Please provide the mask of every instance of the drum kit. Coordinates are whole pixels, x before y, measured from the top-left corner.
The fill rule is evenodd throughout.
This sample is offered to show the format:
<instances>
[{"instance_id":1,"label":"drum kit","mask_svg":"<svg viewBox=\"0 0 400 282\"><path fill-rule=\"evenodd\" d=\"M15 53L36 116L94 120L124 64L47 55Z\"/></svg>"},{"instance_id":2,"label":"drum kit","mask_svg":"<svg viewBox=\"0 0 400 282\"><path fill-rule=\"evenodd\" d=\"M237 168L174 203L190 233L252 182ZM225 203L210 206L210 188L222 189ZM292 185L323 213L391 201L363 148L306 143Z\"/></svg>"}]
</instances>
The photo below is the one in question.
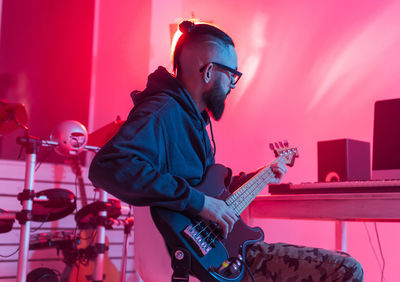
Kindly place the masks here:
<instances>
[{"instance_id":1,"label":"drum kit","mask_svg":"<svg viewBox=\"0 0 400 282\"><path fill-rule=\"evenodd\" d=\"M0 99L0 135L8 134L18 128L23 128L25 132L24 136L17 138L17 141L25 151L25 178L23 191L17 195L22 207L21 211L13 213L0 208L0 233L5 233L11 231L14 223L18 221L21 227L20 234L17 277L17 281L41 281L40 277L57 277L50 269L42 268L36 269L27 274L28 251L55 248L63 253L63 261L70 270L79 263L84 263L89 259L95 262L89 280L102 281L108 276L104 271L105 252L108 248L106 244L105 231L119 225L124 226L124 244L121 267L120 281L125 281L126 264L129 235L133 225L133 218L129 216L123 220L118 219L121 215L121 205L119 200L108 199L107 194L104 190L95 188L99 193L99 199L89 204L87 203L79 159L79 154L84 151L97 152L119 129L123 122L119 119L89 134L83 125L76 121L68 120L57 125L53 130L50 136L50 140L45 140L29 135L29 130L27 126L28 116L24 105L9 103ZM58 188L45 190L38 192L33 190L35 173L36 157L39 147L53 147L56 152L70 161L77 179L80 190L80 197L82 201L82 208L74 214L77 227L81 230L93 230L95 244L84 248L80 247L81 235L77 235L75 231L63 231L30 235L31 229L31 222L45 222L58 220L72 214L76 209L76 197L70 190ZM48 281L74 281L70 272L64 270L64 275L58 280L45 280Z\"/></svg>"}]
</instances>

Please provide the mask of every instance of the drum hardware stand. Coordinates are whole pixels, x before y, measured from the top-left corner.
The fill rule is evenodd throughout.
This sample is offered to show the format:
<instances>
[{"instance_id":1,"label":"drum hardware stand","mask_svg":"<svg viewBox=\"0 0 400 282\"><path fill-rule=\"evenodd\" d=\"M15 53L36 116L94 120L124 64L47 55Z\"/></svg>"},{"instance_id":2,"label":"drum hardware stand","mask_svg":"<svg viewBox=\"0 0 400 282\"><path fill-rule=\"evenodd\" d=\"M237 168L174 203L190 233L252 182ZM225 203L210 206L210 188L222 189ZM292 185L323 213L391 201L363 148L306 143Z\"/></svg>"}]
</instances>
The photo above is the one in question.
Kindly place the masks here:
<instances>
[{"instance_id":1,"label":"drum hardware stand","mask_svg":"<svg viewBox=\"0 0 400 282\"><path fill-rule=\"evenodd\" d=\"M96 231L97 232L96 239L95 251L96 255L95 268L94 266L93 282L98 282L103 281L104 256L106 250L105 239L105 221L107 217L107 210L105 209L98 212L98 218L102 220L96 220L97 224ZM99 201L105 204L107 203L107 193L103 190L99 188L100 192Z\"/></svg>"},{"instance_id":2,"label":"drum hardware stand","mask_svg":"<svg viewBox=\"0 0 400 282\"><path fill-rule=\"evenodd\" d=\"M57 146L58 142L46 140L42 140L34 136L30 136L27 131L25 137L18 137L17 141L22 147L26 149L25 168L25 175L24 188L23 192L18 195L18 198L23 206L23 210L15 215L21 226L18 263L17 280L19 282L25 282L27 275L27 268L30 234L30 225L32 218L33 199L35 195L33 188L35 172L36 158L38 150L41 147ZM96 151L99 147L89 146L85 146L85 150L91 150Z\"/></svg>"},{"instance_id":3,"label":"drum hardware stand","mask_svg":"<svg viewBox=\"0 0 400 282\"><path fill-rule=\"evenodd\" d=\"M19 196L23 206L23 209L21 213L17 218L21 226L20 238L19 253L18 262L17 281L26 281L27 271L27 265L29 245L30 221L32 214L32 209L33 203L32 194L34 194L33 186L34 180L34 173L36 161L36 156L38 147L36 142L32 142L27 133L27 137L23 140L19 139L18 141L22 146L26 148L26 161L25 176L24 189L22 193L22 197Z\"/></svg>"},{"instance_id":4,"label":"drum hardware stand","mask_svg":"<svg viewBox=\"0 0 400 282\"><path fill-rule=\"evenodd\" d=\"M125 282L126 276L126 270L127 256L129 244L129 236L132 229L134 223L134 219L131 217L129 217L124 220L124 237L123 250L123 254L121 263L121 267L120 282Z\"/></svg>"},{"instance_id":5,"label":"drum hardware stand","mask_svg":"<svg viewBox=\"0 0 400 282\"><path fill-rule=\"evenodd\" d=\"M107 204L108 200L107 193L102 189L95 187L96 191L99 191L99 198L98 202L102 204L98 208L97 212L97 216L95 217L94 221L96 228L96 243L94 247L91 251L94 255L96 259L95 260L95 264L93 272L91 279L94 282L99 282L103 281L104 277L104 255L108 248L105 243L105 238L106 226L109 226L109 223L107 219ZM92 151L97 151L100 147L89 146L85 146L91 148L96 148ZM81 174L81 172L78 173Z\"/></svg>"},{"instance_id":6,"label":"drum hardware stand","mask_svg":"<svg viewBox=\"0 0 400 282\"><path fill-rule=\"evenodd\" d=\"M36 158L39 147L43 147L58 146L57 142L39 139L39 138L29 135L27 130L25 137L18 137L17 141L21 146L21 152L24 148L26 150L25 165L25 173L24 188L22 192L18 194L18 199L21 203L22 207L22 211L12 214L13 213L0 215L0 219L7 219L11 220L16 218L21 225L17 275L17 282L25 282L27 275L27 268L30 234L31 223L33 215L32 211L33 205L33 198L36 196L33 188L34 183ZM28 129L24 127L24 129Z\"/></svg>"},{"instance_id":7,"label":"drum hardware stand","mask_svg":"<svg viewBox=\"0 0 400 282\"><path fill-rule=\"evenodd\" d=\"M113 225L124 225L124 235L123 254L121 263L121 267L120 282L125 282L126 270L126 265L130 231L131 231L134 224L134 219L131 217L126 218L125 220L121 220L110 218L108 218L106 205L108 201L107 194L104 190L96 188L99 192L100 190L99 202L104 203L104 208L100 208L97 217L95 218L96 230L96 244L93 251L96 257L95 263L94 272L91 278L93 282L102 282L105 276L104 273L104 254L108 249L105 243L105 231Z\"/></svg>"},{"instance_id":8,"label":"drum hardware stand","mask_svg":"<svg viewBox=\"0 0 400 282\"><path fill-rule=\"evenodd\" d=\"M33 199L35 195L33 188L35 172L36 158L38 150L41 146L63 146L68 149L68 154L78 154L80 151L73 149L78 149L76 145L84 150L97 152L100 148L96 146L86 146L87 132L83 125L78 122L67 121L59 125L58 129L53 131L50 137L53 141L46 141L29 135L29 128L25 125L28 119L26 110L24 104L12 104L0 99L0 133L3 134L9 133L19 127L25 129L25 137L17 137L17 141L21 146L20 154L24 148L26 149L25 166L25 176L23 192L19 193L18 197L24 209L16 214L4 214L0 219L14 220L16 217L21 226L18 262L17 282L25 282L27 277L27 266L30 236L30 226L33 216ZM107 210L99 211L99 216L104 218L103 224L97 226L97 232L96 247L97 255L95 269L94 281L102 281L105 246L105 219L107 214ZM107 203L107 194L102 189L100 192L100 201ZM71 134L74 139L72 145L71 140L62 139L65 138L71 138ZM64 156L66 152L61 152Z\"/></svg>"},{"instance_id":9,"label":"drum hardware stand","mask_svg":"<svg viewBox=\"0 0 400 282\"><path fill-rule=\"evenodd\" d=\"M30 225L32 218L32 213L33 199L35 194L33 188L35 169L37 152L39 147L44 146L56 146L58 142L47 141L41 140L35 137L31 136L27 132L25 137L20 137L16 140L22 147L26 149L25 172L24 191L17 196L24 208L21 212L17 213L16 217L21 226L20 239L18 263L17 280L18 282L22 282L26 281L29 244ZM24 130L28 130L25 126Z\"/></svg>"}]
</instances>

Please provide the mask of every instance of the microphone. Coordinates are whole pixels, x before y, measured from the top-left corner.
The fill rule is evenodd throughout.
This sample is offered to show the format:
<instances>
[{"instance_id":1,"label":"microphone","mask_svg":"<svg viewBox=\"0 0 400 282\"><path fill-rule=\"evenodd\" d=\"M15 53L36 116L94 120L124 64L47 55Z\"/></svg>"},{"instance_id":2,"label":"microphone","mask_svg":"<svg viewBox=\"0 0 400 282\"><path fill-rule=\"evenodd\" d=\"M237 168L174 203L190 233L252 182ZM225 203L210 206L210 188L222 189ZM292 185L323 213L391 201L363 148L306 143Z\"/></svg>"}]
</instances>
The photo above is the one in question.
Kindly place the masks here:
<instances>
[{"instance_id":1,"label":"microphone","mask_svg":"<svg viewBox=\"0 0 400 282\"><path fill-rule=\"evenodd\" d=\"M88 134L86 129L84 125L79 122L75 120L67 120L57 124L52 131L49 139L58 143L55 150L58 154L65 157L74 156L78 155L81 151L83 151L87 143L88 138Z\"/></svg>"}]
</instances>

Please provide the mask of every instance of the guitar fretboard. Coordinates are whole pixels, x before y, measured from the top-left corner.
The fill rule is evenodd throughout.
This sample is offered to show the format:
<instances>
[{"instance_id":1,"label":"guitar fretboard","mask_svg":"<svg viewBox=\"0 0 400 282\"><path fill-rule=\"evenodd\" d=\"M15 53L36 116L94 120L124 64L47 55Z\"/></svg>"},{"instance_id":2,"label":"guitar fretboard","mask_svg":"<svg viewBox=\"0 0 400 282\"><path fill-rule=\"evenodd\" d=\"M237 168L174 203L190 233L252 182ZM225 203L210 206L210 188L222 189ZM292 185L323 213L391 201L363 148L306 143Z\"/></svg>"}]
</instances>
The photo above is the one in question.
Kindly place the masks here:
<instances>
[{"instance_id":1,"label":"guitar fretboard","mask_svg":"<svg viewBox=\"0 0 400 282\"><path fill-rule=\"evenodd\" d=\"M239 188L230 196L225 200L226 204L232 208L238 216L241 214L256 197L265 187L267 185L274 181L275 181L275 174L271 171L271 166L275 164L286 165L293 166L294 158L298 156L297 148L286 148L276 152L277 159L267 166L262 169L255 175L243 185Z\"/></svg>"},{"instance_id":2,"label":"guitar fretboard","mask_svg":"<svg viewBox=\"0 0 400 282\"><path fill-rule=\"evenodd\" d=\"M226 202L235 212L239 216L255 198L265 187L270 181L273 177L273 173L271 172L270 167L266 167L266 168L252 178L227 199Z\"/></svg>"}]
</instances>

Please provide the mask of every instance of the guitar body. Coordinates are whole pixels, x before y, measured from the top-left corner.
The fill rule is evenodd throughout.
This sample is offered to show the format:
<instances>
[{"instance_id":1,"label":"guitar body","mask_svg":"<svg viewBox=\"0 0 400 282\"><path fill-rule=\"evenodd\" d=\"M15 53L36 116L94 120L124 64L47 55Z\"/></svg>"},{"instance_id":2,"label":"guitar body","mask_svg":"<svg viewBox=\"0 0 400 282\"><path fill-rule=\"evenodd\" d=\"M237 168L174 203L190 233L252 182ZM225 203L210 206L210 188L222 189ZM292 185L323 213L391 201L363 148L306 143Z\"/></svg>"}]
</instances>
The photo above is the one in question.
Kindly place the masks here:
<instances>
[{"instance_id":1,"label":"guitar body","mask_svg":"<svg viewBox=\"0 0 400 282\"><path fill-rule=\"evenodd\" d=\"M241 256L245 261L245 252L247 244L248 245L264 239L263 231L259 228L252 228L248 226L239 218L234 227L225 240L220 238L207 245L210 247L201 248L194 240L199 237L195 234L189 233L194 229L189 226L195 226L202 219L190 217L186 214L159 207L151 207L151 213L155 224L162 235L170 251L177 247L182 247L188 250L191 254L191 271L196 277L202 281L242 281L245 272L245 268L242 264L237 271L231 272L226 269L218 271L223 262ZM224 179L228 172L227 168L221 165L213 165L208 170L203 182L196 188L207 195L224 200L230 195L225 186ZM216 230L211 228L208 233L203 228L199 235L205 240L209 239L211 233L213 236Z\"/></svg>"},{"instance_id":2,"label":"guitar body","mask_svg":"<svg viewBox=\"0 0 400 282\"><path fill-rule=\"evenodd\" d=\"M96 262L94 258L89 258L85 264L75 264L71 270L69 274L69 278L67 281L71 282L92 281L93 279L93 274L95 270L95 264ZM108 256L108 250L104 253L103 270L103 275L104 279L101 281L107 282L111 282L118 281L120 277L119 271L113 263ZM91 238L92 243L89 243L88 240L82 240L79 246L80 249L86 249L91 246L95 246L96 238L95 230L82 230L79 236L82 238ZM109 246L108 238L106 240L106 245Z\"/></svg>"}]
</instances>

